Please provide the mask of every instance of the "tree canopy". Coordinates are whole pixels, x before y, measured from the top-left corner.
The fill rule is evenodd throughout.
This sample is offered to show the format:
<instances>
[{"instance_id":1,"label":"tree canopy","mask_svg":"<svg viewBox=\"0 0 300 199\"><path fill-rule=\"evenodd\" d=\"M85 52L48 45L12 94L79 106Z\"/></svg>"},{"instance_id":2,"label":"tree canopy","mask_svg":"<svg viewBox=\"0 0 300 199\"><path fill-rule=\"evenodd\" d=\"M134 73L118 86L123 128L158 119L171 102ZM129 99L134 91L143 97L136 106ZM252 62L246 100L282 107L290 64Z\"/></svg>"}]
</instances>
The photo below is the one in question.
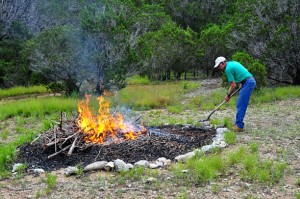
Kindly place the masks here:
<instances>
[{"instance_id":1,"label":"tree canopy","mask_svg":"<svg viewBox=\"0 0 300 199\"><path fill-rule=\"evenodd\" d=\"M0 87L4 88L17 85L26 85L42 83L59 82L66 85L66 92L69 93L77 89L83 81L88 79L92 80L97 84L101 83L107 87L114 86L120 88L124 86L126 77L137 74L143 75L155 80L180 79L191 73L194 77L211 75L214 59L218 56L224 56L229 59L238 57L241 61L252 59L256 64L249 64L251 70L266 71L258 74L268 77L269 82L295 84L300 84L300 9L300 3L296 0L215 0L211 1L177 0L71 0L64 1L55 0L0 1ZM261 70L254 67L265 68Z\"/></svg>"}]
</instances>

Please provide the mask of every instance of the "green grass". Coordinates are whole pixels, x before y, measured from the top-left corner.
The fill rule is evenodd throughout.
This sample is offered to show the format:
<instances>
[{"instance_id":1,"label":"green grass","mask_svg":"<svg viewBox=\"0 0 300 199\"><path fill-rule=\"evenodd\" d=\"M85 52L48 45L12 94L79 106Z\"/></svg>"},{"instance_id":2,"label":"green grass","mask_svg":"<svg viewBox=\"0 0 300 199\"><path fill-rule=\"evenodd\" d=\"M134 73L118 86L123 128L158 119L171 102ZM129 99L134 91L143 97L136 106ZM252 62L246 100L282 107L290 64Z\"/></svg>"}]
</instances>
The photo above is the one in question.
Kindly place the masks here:
<instances>
[{"instance_id":1,"label":"green grass","mask_svg":"<svg viewBox=\"0 0 300 199\"><path fill-rule=\"evenodd\" d=\"M51 190L55 189L57 185L57 176L53 174L49 173L46 173L46 178L42 178L41 181L42 182L46 184L47 185L46 189L42 189L37 191L35 194L35 198L44 198L51 193Z\"/></svg>"},{"instance_id":2,"label":"green grass","mask_svg":"<svg viewBox=\"0 0 300 199\"><path fill-rule=\"evenodd\" d=\"M1 131L0 134L2 139L4 139L4 140L8 138L9 133L9 129L5 129Z\"/></svg>"},{"instance_id":3,"label":"green grass","mask_svg":"<svg viewBox=\"0 0 300 199\"><path fill-rule=\"evenodd\" d=\"M0 143L0 178L6 177L8 169L14 161L16 148L24 143L32 141L37 134L54 126L51 120L57 120L61 111L71 112L77 110L77 100L73 98L53 97L47 98L31 99L3 102L0 107L0 121L6 121L1 123L1 137L3 142ZM185 165L180 165L185 169L193 168L200 164L199 168L195 170L195 176L199 176L193 181L198 183L210 181L214 179L228 167L239 165L243 169L238 173L243 179L251 181L257 181L263 183L274 183L280 180L286 167L286 163L270 161L272 163L264 162L257 157L258 151L258 145L250 142L248 148L242 147L236 151L227 154L217 161L215 156L215 160L201 158L209 165L214 161L216 165L220 165L224 169L219 170L213 166L209 169L199 162ZM167 108L169 112L179 114L190 106L179 105L184 98L183 94L199 87L198 82L182 81L179 82L145 85L136 84L121 90L119 94L110 100L115 105L126 103L130 107L140 110L155 108ZM268 103L289 98L300 98L300 86L293 87L287 87L267 88L255 91L251 99L250 104ZM203 96L194 97L190 99L190 104L198 109L212 109L221 103L226 93L226 89L220 88L207 97ZM149 115L153 125L161 125L165 123L173 124L182 123L193 123L193 117L181 119L172 115L164 116L164 111L160 110L152 110ZM234 135L229 133L225 135L229 141L228 142L234 143L235 139ZM234 106L236 97L222 107ZM228 118L223 120L226 126L232 126L231 122ZM14 122L14 130L10 129L9 125L11 118ZM22 91L18 91L15 95L21 95ZM9 136L18 134L11 139ZM199 177L202 172L204 172L203 177ZM39 131L34 127L39 126ZM40 123L43 127L36 125ZM221 121L214 121L219 124Z\"/></svg>"},{"instance_id":4,"label":"green grass","mask_svg":"<svg viewBox=\"0 0 300 199\"><path fill-rule=\"evenodd\" d=\"M296 179L295 185L296 184L299 188L300 186L300 178Z\"/></svg>"},{"instance_id":5,"label":"green grass","mask_svg":"<svg viewBox=\"0 0 300 199\"><path fill-rule=\"evenodd\" d=\"M18 179L22 178L25 174L26 170L28 166L25 164L23 164L19 166L16 168L17 175L16 176L17 180Z\"/></svg>"},{"instance_id":6,"label":"green grass","mask_svg":"<svg viewBox=\"0 0 300 199\"><path fill-rule=\"evenodd\" d=\"M16 101L6 102L5 105L0 107L0 120L3 120L11 117L18 116L26 117L33 116L41 116L47 114L54 113L52 112L62 111L66 112L70 111L77 110L77 100L73 98L51 97L50 98L34 99L28 99Z\"/></svg>"},{"instance_id":7,"label":"green grass","mask_svg":"<svg viewBox=\"0 0 300 199\"><path fill-rule=\"evenodd\" d=\"M47 173L46 176L45 182L47 185L46 191L45 189L46 194L47 196L50 192L50 191L56 187L57 176L50 173Z\"/></svg>"},{"instance_id":8,"label":"green grass","mask_svg":"<svg viewBox=\"0 0 300 199\"><path fill-rule=\"evenodd\" d=\"M125 179L138 180L142 179L142 178L145 174L145 168L141 167L133 167L135 168L128 170L130 171L123 171L119 174Z\"/></svg>"},{"instance_id":9,"label":"green grass","mask_svg":"<svg viewBox=\"0 0 300 199\"><path fill-rule=\"evenodd\" d=\"M218 177L234 170L235 170L235 174L239 176L242 180L252 182L257 182L263 184L272 185L279 182L283 177L287 164L284 162L278 162L274 160L263 160L259 157L257 153L250 149L245 147L241 147L235 150L224 153L210 153L203 156L190 159L186 164L180 163L177 164L172 167L172 172L174 176L174 182L180 185L196 184L201 185L218 179ZM182 170L187 170L187 173L183 173Z\"/></svg>"},{"instance_id":10,"label":"green grass","mask_svg":"<svg viewBox=\"0 0 300 199\"><path fill-rule=\"evenodd\" d=\"M196 89L200 86L198 82L192 81L182 81L180 82L169 82L156 84L146 85L137 85L139 84L129 86L121 90L117 95L110 99L113 105L116 106L121 104L123 105L125 104L131 108L138 110L147 110L157 108L164 108L169 107L169 110L177 113L184 109L180 103L184 93L189 92Z\"/></svg>"},{"instance_id":11,"label":"green grass","mask_svg":"<svg viewBox=\"0 0 300 199\"><path fill-rule=\"evenodd\" d=\"M228 128L231 128L233 126L233 122L232 122L230 117L225 117L223 120L224 126Z\"/></svg>"},{"instance_id":12,"label":"green grass","mask_svg":"<svg viewBox=\"0 0 300 199\"><path fill-rule=\"evenodd\" d=\"M199 185L203 183L206 183L213 179L217 178L218 174L222 172L225 168L225 163L224 165L220 154L216 154L218 155L203 156L205 157L190 159L186 164L180 163L177 164L173 166L172 170L174 177L174 182L180 185L181 184L194 184ZM182 173L183 169L189 171L186 173Z\"/></svg>"},{"instance_id":13,"label":"green grass","mask_svg":"<svg viewBox=\"0 0 300 199\"><path fill-rule=\"evenodd\" d=\"M15 139L9 143L0 145L0 173L7 171L7 170L12 162L15 160L16 154L15 152L17 147L25 143L27 143L34 139L34 138L37 133L33 131L29 132L29 128L28 131L24 133L17 136L16 139ZM4 176L0 175L0 179L4 177L6 177L6 175Z\"/></svg>"},{"instance_id":14,"label":"green grass","mask_svg":"<svg viewBox=\"0 0 300 199\"><path fill-rule=\"evenodd\" d=\"M233 165L241 163L245 153L246 153L247 150L245 146L244 148L243 146L238 149L239 150L232 151L226 154L227 162L230 166Z\"/></svg>"},{"instance_id":15,"label":"green grass","mask_svg":"<svg viewBox=\"0 0 300 199\"><path fill-rule=\"evenodd\" d=\"M299 98L300 96L300 86L288 86L286 87L281 87L267 88L263 88L254 92L254 95L251 99L250 103L257 104L274 102L277 101L287 99Z\"/></svg>"},{"instance_id":16,"label":"green grass","mask_svg":"<svg viewBox=\"0 0 300 199\"><path fill-rule=\"evenodd\" d=\"M21 95L32 94L37 94L50 92L43 86L33 86L29 87L17 86L19 87L15 87L7 89L0 89L0 98L4 98L9 97Z\"/></svg>"},{"instance_id":17,"label":"green grass","mask_svg":"<svg viewBox=\"0 0 300 199\"><path fill-rule=\"evenodd\" d=\"M151 83L149 79L147 78L149 77L142 77L139 75L135 75L127 79L127 84L130 85L147 85Z\"/></svg>"},{"instance_id":18,"label":"green grass","mask_svg":"<svg viewBox=\"0 0 300 199\"><path fill-rule=\"evenodd\" d=\"M258 152L258 144L255 142L250 142L249 145L249 147L252 153L254 153Z\"/></svg>"},{"instance_id":19,"label":"green grass","mask_svg":"<svg viewBox=\"0 0 300 199\"><path fill-rule=\"evenodd\" d=\"M236 134L235 133L230 131L231 132L225 132L224 137L225 140L227 144L234 144L236 141Z\"/></svg>"},{"instance_id":20,"label":"green grass","mask_svg":"<svg viewBox=\"0 0 300 199\"><path fill-rule=\"evenodd\" d=\"M184 108L183 107L182 105L176 104L177 105L167 106L166 109L167 109L169 113L177 113L177 114L182 112Z\"/></svg>"},{"instance_id":21,"label":"green grass","mask_svg":"<svg viewBox=\"0 0 300 199\"><path fill-rule=\"evenodd\" d=\"M211 110L222 103L226 94L227 90L224 88L220 88L216 90L209 95L207 96L198 96L194 97L190 100L189 105L191 107L197 107L198 109L205 110ZM229 106L232 107L234 107L235 106L236 96L231 99L231 100L220 107L220 110L224 109Z\"/></svg>"},{"instance_id":22,"label":"green grass","mask_svg":"<svg viewBox=\"0 0 300 199\"><path fill-rule=\"evenodd\" d=\"M174 105L178 99L178 96L182 95L183 91L179 84L170 83L169 84L157 85L134 86L127 87L121 90L118 94L113 100L114 101L121 104L127 104L129 107L140 110L148 110L154 108L162 108L170 105ZM118 99L119 101L115 101Z\"/></svg>"},{"instance_id":23,"label":"green grass","mask_svg":"<svg viewBox=\"0 0 300 199\"><path fill-rule=\"evenodd\" d=\"M17 116L11 119L11 123L16 123L9 128L5 129L3 135L3 130L1 133L2 138L7 136L5 134L8 134L8 130L10 132L9 135L14 135L16 136L11 136L9 142L5 141L0 141L0 173L5 173L6 175L0 175L0 179L7 177L7 172L11 166L14 161L17 154L15 153L18 146L31 142L39 133L44 132L53 126L50 120L52 119L57 120L59 117L60 113L53 113L50 115L44 115L37 117L33 117L23 118L21 123L24 125L19 125L18 122L20 122L20 118L21 117Z\"/></svg>"},{"instance_id":24,"label":"green grass","mask_svg":"<svg viewBox=\"0 0 300 199\"><path fill-rule=\"evenodd\" d=\"M262 88L258 90L254 90L253 95L250 100L250 104L258 104L269 103L282 100L299 98L300 96L300 86L289 86L287 87ZM212 110L217 106L222 103L226 94L227 90L227 89L223 88L219 88L207 96L200 96L194 97L190 100L189 105L189 107L197 107L198 109L205 110ZM237 95L236 95L227 103L220 107L221 110L226 108L227 107L235 107L236 99L237 99Z\"/></svg>"},{"instance_id":25,"label":"green grass","mask_svg":"<svg viewBox=\"0 0 300 199\"><path fill-rule=\"evenodd\" d=\"M222 124L221 120L217 118L213 119L211 119L210 122L212 125L218 126Z\"/></svg>"},{"instance_id":26,"label":"green grass","mask_svg":"<svg viewBox=\"0 0 300 199\"><path fill-rule=\"evenodd\" d=\"M4 172L8 167L10 163L14 160L15 156L16 143L12 143L12 144L5 145L0 147L0 173ZM0 174L0 180L3 177L7 177L5 176L1 176Z\"/></svg>"},{"instance_id":27,"label":"green grass","mask_svg":"<svg viewBox=\"0 0 300 199\"><path fill-rule=\"evenodd\" d=\"M12 137L9 143L1 143L0 148L0 173L6 173L12 163L14 162L16 154L15 152L17 147L25 143L31 142L39 132L47 130L53 126L51 119L59 118L60 111L67 112L71 112L77 109L77 100L73 98L51 97L50 98L32 99L28 99L4 103L4 106L0 106L0 120L5 120L9 118L13 118L12 121L14 122L13 129L10 129L9 132L15 132L16 136ZM1 137L6 140L9 134L7 129L4 129L1 133ZM42 127L36 124L42 121ZM6 175L1 175L0 178L6 177Z\"/></svg>"}]
</instances>

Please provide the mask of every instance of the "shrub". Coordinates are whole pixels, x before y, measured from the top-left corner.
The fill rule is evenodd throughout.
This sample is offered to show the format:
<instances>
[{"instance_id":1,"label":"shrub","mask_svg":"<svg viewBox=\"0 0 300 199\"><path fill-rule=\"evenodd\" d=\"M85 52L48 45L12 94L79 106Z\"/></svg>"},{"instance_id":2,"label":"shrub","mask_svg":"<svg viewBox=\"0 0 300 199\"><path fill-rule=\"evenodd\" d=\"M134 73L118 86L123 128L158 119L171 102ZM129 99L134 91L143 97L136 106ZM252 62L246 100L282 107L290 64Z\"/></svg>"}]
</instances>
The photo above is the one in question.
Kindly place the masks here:
<instances>
[{"instance_id":1,"label":"shrub","mask_svg":"<svg viewBox=\"0 0 300 199\"><path fill-rule=\"evenodd\" d=\"M266 85L267 73L266 66L259 62L259 60L253 58L248 54L245 52L241 52L239 51L232 56L232 59L239 62L248 69L249 72L254 76L257 83L257 86L258 88Z\"/></svg>"},{"instance_id":2,"label":"shrub","mask_svg":"<svg viewBox=\"0 0 300 199\"><path fill-rule=\"evenodd\" d=\"M146 76L144 77L139 75L135 75L127 79L127 83L130 85L146 85L150 84L150 81L148 77Z\"/></svg>"}]
</instances>

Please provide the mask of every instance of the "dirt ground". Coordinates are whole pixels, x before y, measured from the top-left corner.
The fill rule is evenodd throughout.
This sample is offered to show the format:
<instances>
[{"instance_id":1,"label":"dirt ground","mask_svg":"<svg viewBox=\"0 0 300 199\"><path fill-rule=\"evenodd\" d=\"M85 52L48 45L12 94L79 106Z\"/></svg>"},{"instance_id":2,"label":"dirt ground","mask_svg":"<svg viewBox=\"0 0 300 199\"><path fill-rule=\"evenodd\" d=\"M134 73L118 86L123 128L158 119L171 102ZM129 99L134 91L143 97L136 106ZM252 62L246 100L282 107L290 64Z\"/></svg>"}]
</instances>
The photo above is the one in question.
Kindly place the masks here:
<instances>
[{"instance_id":1,"label":"dirt ground","mask_svg":"<svg viewBox=\"0 0 300 199\"><path fill-rule=\"evenodd\" d=\"M285 161L288 165L283 180L278 184L271 186L261 184L242 181L239 177L234 174L220 177L217 181L212 182L202 186L178 186L172 179L172 172L167 169L158 169L154 177L155 181L149 181L149 176L144 176L139 180L126 180L118 173L102 171L84 174L80 176L74 176L66 177L63 173L63 169L50 172L57 177L56 186L47 193L46 190L47 186L45 174L41 174L40 176L28 175L18 178L14 177L0 181L0 198L65 198L170 198L297 198L297 194L300 194L300 187L296 183L300 178L300 99L292 99L268 104L256 105L250 105L247 112L245 120L246 126L244 132L237 134L237 142L223 150L230 150L254 142L258 144L260 157L264 159L270 159L280 161ZM207 80L200 89L191 95L195 95L204 94L218 87L219 83L214 80ZM178 115L173 114L174 117L185 117L204 118L211 112L207 111L188 111ZM235 115L235 110L229 108L225 110L218 111L211 117L221 119L227 117L234 119ZM141 112L146 117L149 112Z\"/></svg>"}]
</instances>

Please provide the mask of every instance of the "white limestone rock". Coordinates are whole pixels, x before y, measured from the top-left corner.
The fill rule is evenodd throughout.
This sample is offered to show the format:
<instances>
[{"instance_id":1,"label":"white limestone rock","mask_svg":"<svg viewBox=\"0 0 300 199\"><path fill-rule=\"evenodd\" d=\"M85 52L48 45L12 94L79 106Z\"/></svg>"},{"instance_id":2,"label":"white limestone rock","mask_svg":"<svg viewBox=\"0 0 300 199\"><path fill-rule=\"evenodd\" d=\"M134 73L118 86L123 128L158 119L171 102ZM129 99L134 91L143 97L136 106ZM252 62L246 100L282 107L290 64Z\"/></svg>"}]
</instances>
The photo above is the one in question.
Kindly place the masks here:
<instances>
[{"instance_id":1,"label":"white limestone rock","mask_svg":"<svg viewBox=\"0 0 300 199\"><path fill-rule=\"evenodd\" d=\"M223 140L218 140L217 142L213 142L212 146L211 144L212 148L218 147L223 148L227 146L226 142Z\"/></svg>"},{"instance_id":2,"label":"white limestone rock","mask_svg":"<svg viewBox=\"0 0 300 199\"><path fill-rule=\"evenodd\" d=\"M226 128L217 128L216 131L217 134L223 134L228 131L230 131Z\"/></svg>"},{"instance_id":3,"label":"white limestone rock","mask_svg":"<svg viewBox=\"0 0 300 199\"><path fill-rule=\"evenodd\" d=\"M77 174L79 171L80 170L76 167L68 166L70 167L68 167L64 170L64 174L68 176Z\"/></svg>"},{"instance_id":4,"label":"white limestone rock","mask_svg":"<svg viewBox=\"0 0 300 199\"><path fill-rule=\"evenodd\" d=\"M165 157L161 157L156 160L156 164L160 167L164 167L166 163L167 159Z\"/></svg>"},{"instance_id":5,"label":"white limestone rock","mask_svg":"<svg viewBox=\"0 0 300 199\"><path fill-rule=\"evenodd\" d=\"M156 161L157 166L159 167L163 167L165 165L163 164L165 163Z\"/></svg>"},{"instance_id":6,"label":"white limestone rock","mask_svg":"<svg viewBox=\"0 0 300 199\"><path fill-rule=\"evenodd\" d=\"M30 170L35 174L40 174L45 173L44 169L41 169L38 168Z\"/></svg>"},{"instance_id":7,"label":"white limestone rock","mask_svg":"<svg viewBox=\"0 0 300 199\"><path fill-rule=\"evenodd\" d=\"M147 160L141 160L139 161L135 163L134 162L134 167L140 167L149 168L150 164Z\"/></svg>"},{"instance_id":8,"label":"white limestone rock","mask_svg":"<svg viewBox=\"0 0 300 199\"><path fill-rule=\"evenodd\" d=\"M172 162L170 159L167 159L164 165L164 167L170 166Z\"/></svg>"},{"instance_id":9,"label":"white limestone rock","mask_svg":"<svg viewBox=\"0 0 300 199\"><path fill-rule=\"evenodd\" d=\"M108 162L105 166L105 168L104 166L105 171L112 171L114 168L115 167L114 162Z\"/></svg>"},{"instance_id":10,"label":"white limestone rock","mask_svg":"<svg viewBox=\"0 0 300 199\"><path fill-rule=\"evenodd\" d=\"M189 152L183 155L178 155L180 156L175 157L175 160L179 162L187 162L187 161L195 156L195 152L193 151L191 152Z\"/></svg>"},{"instance_id":11,"label":"white limestone rock","mask_svg":"<svg viewBox=\"0 0 300 199\"><path fill-rule=\"evenodd\" d=\"M213 147L210 145L206 145L204 146L200 149L204 152L210 151L209 150Z\"/></svg>"},{"instance_id":12,"label":"white limestone rock","mask_svg":"<svg viewBox=\"0 0 300 199\"><path fill-rule=\"evenodd\" d=\"M128 168L131 169L135 166L130 163L127 163Z\"/></svg>"},{"instance_id":13,"label":"white limestone rock","mask_svg":"<svg viewBox=\"0 0 300 199\"><path fill-rule=\"evenodd\" d=\"M118 159L114 161L114 167L117 172L126 171L128 171L129 170L128 165L122 160Z\"/></svg>"},{"instance_id":14,"label":"white limestone rock","mask_svg":"<svg viewBox=\"0 0 300 199\"><path fill-rule=\"evenodd\" d=\"M15 164L14 164L12 169L12 173L16 172L18 169L25 165L26 164L21 163L17 163Z\"/></svg>"},{"instance_id":15,"label":"white limestone rock","mask_svg":"<svg viewBox=\"0 0 300 199\"><path fill-rule=\"evenodd\" d=\"M106 161L99 161L92 163L86 166L86 167L82 170L86 172L87 171L91 171L100 170L104 169L108 162Z\"/></svg>"}]
</instances>

